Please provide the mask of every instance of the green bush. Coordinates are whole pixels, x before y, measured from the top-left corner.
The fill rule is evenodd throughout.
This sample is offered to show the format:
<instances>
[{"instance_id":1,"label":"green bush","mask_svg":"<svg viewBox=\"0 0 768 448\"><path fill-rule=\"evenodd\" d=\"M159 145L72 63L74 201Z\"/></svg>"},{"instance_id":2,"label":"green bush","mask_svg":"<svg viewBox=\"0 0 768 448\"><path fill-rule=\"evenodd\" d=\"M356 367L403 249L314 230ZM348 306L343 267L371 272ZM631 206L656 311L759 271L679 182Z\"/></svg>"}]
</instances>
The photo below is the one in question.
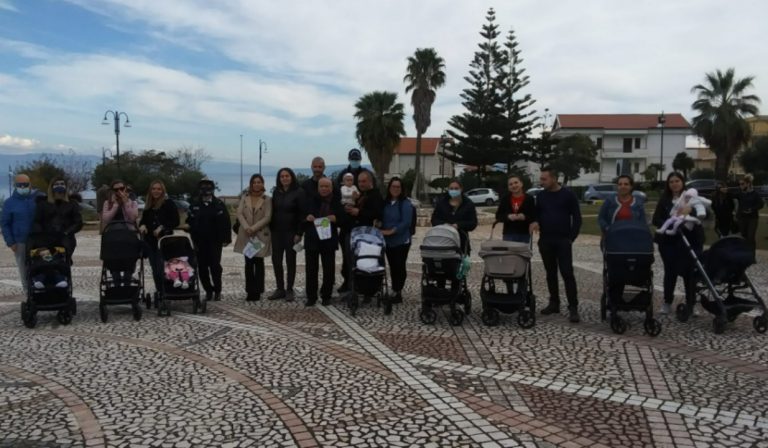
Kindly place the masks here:
<instances>
[{"instance_id":1,"label":"green bush","mask_svg":"<svg viewBox=\"0 0 768 448\"><path fill-rule=\"evenodd\" d=\"M713 179L715 176L714 170L704 168L706 169L695 169L691 171L690 176L690 180L701 179Z\"/></svg>"}]
</instances>

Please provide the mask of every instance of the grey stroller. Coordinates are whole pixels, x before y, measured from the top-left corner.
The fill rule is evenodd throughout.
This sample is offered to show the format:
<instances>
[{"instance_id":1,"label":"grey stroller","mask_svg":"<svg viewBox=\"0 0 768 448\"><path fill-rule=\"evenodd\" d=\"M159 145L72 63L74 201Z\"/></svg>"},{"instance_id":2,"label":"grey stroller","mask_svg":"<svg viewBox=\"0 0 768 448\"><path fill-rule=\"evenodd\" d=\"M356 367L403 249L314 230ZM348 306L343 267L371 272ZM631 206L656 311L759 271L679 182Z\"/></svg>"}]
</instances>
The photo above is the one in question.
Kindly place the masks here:
<instances>
[{"instance_id":1,"label":"grey stroller","mask_svg":"<svg viewBox=\"0 0 768 448\"><path fill-rule=\"evenodd\" d=\"M420 313L420 320L425 324L432 324L436 322L437 315L433 307L449 305L450 309L450 325L462 325L464 316L470 314L472 298L466 283L466 277L462 271L463 259L467 254L466 244L461 244L469 238L462 239L458 230L449 225L440 225L429 229L420 247L422 259L422 278L421 285L422 305ZM463 311L459 309L458 305L463 305ZM445 287L450 281L450 288Z\"/></svg>"}]
</instances>

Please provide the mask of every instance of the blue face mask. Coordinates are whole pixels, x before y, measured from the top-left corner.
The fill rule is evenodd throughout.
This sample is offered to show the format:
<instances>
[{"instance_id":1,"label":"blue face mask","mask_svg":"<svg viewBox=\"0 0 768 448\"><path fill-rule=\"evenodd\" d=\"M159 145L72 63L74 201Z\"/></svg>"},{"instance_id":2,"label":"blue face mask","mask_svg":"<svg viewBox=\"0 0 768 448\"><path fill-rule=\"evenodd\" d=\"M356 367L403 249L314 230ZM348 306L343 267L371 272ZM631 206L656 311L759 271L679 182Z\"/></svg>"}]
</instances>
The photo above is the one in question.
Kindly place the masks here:
<instances>
[{"instance_id":1,"label":"blue face mask","mask_svg":"<svg viewBox=\"0 0 768 448\"><path fill-rule=\"evenodd\" d=\"M353 169L357 169L361 166L360 161L354 160L353 160L349 162L351 168Z\"/></svg>"},{"instance_id":2,"label":"blue face mask","mask_svg":"<svg viewBox=\"0 0 768 448\"><path fill-rule=\"evenodd\" d=\"M66 187L64 186L55 186L51 189L55 193L65 193L66 191Z\"/></svg>"},{"instance_id":3,"label":"blue face mask","mask_svg":"<svg viewBox=\"0 0 768 448\"><path fill-rule=\"evenodd\" d=\"M448 193L451 198L456 198L460 196L461 194L461 190L448 190Z\"/></svg>"},{"instance_id":4,"label":"blue face mask","mask_svg":"<svg viewBox=\"0 0 768 448\"><path fill-rule=\"evenodd\" d=\"M16 191L19 195L25 196L29 194L30 192L30 188L28 187L20 188L22 187L18 187L17 186Z\"/></svg>"}]
</instances>

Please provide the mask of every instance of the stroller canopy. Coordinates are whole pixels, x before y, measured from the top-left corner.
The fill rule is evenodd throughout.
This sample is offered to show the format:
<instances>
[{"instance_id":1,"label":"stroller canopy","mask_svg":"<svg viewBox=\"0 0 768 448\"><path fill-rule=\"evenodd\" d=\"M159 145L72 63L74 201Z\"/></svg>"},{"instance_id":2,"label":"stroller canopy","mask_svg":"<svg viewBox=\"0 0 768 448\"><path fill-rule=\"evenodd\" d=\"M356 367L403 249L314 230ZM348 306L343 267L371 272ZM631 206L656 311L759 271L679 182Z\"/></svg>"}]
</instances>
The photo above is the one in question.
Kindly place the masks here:
<instances>
[{"instance_id":1,"label":"stroller canopy","mask_svg":"<svg viewBox=\"0 0 768 448\"><path fill-rule=\"evenodd\" d=\"M648 226L644 223L633 221L617 221L608 228L605 235L605 254L654 254L653 237Z\"/></svg>"},{"instance_id":2,"label":"stroller canopy","mask_svg":"<svg viewBox=\"0 0 768 448\"><path fill-rule=\"evenodd\" d=\"M755 263L755 256L748 244L744 239L738 236L730 236L722 238L714 243L703 255L705 269L710 276L717 276L723 272L734 273L743 273L747 268Z\"/></svg>"},{"instance_id":3,"label":"stroller canopy","mask_svg":"<svg viewBox=\"0 0 768 448\"><path fill-rule=\"evenodd\" d=\"M189 257L190 260L194 259L195 254L194 251L194 247L189 237L185 235L170 235L162 237L158 242L159 248L164 260L168 260L184 256Z\"/></svg>"},{"instance_id":4,"label":"stroller canopy","mask_svg":"<svg viewBox=\"0 0 768 448\"><path fill-rule=\"evenodd\" d=\"M363 242L383 246L385 245L385 239L380 230L374 227L366 226L353 227L350 234L350 241L352 246L354 246L359 242Z\"/></svg>"},{"instance_id":5,"label":"stroller canopy","mask_svg":"<svg viewBox=\"0 0 768 448\"><path fill-rule=\"evenodd\" d=\"M462 253L460 233L454 227L445 224L430 228L427 232L420 248L421 252L422 258L446 259L453 258L461 258Z\"/></svg>"}]
</instances>

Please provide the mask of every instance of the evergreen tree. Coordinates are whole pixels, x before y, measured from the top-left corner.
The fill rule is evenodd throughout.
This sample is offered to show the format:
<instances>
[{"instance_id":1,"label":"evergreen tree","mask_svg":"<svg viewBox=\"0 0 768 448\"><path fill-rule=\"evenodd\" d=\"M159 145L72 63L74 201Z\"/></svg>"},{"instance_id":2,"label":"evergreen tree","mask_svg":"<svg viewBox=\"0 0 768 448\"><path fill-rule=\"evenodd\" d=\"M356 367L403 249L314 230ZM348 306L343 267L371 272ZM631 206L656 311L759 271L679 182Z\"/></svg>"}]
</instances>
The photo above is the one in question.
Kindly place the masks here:
<instances>
[{"instance_id":1,"label":"evergreen tree","mask_svg":"<svg viewBox=\"0 0 768 448\"><path fill-rule=\"evenodd\" d=\"M507 171L511 172L512 165L519 161L529 160L533 149L533 142L530 135L536 125L535 111L531 108L535 101L530 94L523 95L520 91L529 85L529 76L525 74L525 69L521 67L523 60L520 56L521 52L518 48L518 44L514 31L510 30L507 36L507 40L504 44L507 61L507 66L501 70L505 71L503 78L506 82L503 86L502 95L504 107L506 129L502 136L503 140L502 149L502 162L507 164Z\"/></svg>"}]
</instances>

